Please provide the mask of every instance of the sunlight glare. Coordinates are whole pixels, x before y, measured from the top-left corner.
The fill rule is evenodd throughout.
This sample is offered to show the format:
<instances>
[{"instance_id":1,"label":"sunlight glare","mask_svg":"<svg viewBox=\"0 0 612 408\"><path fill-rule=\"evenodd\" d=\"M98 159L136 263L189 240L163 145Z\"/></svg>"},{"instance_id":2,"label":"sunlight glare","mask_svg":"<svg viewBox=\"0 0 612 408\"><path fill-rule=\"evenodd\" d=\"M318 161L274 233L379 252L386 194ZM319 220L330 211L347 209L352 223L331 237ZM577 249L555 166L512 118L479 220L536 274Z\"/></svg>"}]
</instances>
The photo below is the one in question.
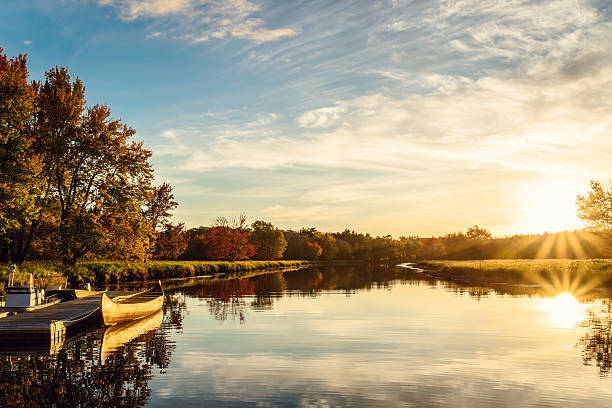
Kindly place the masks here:
<instances>
[{"instance_id":1,"label":"sunlight glare","mask_svg":"<svg viewBox=\"0 0 612 408\"><path fill-rule=\"evenodd\" d=\"M571 329L575 327L575 325L586 318L586 310L588 306L578 302L573 295L567 292L564 292L553 298L547 298L542 300L542 308L548 315L548 320L551 326L555 328L567 329Z\"/></svg>"},{"instance_id":2,"label":"sunlight glare","mask_svg":"<svg viewBox=\"0 0 612 408\"><path fill-rule=\"evenodd\" d=\"M577 211L575 203L575 192L580 190L570 185L554 182L543 182L532 185L524 193L524 208L521 218L521 231L532 233L555 232L578 229L582 227L581 222L576 215Z\"/></svg>"}]
</instances>

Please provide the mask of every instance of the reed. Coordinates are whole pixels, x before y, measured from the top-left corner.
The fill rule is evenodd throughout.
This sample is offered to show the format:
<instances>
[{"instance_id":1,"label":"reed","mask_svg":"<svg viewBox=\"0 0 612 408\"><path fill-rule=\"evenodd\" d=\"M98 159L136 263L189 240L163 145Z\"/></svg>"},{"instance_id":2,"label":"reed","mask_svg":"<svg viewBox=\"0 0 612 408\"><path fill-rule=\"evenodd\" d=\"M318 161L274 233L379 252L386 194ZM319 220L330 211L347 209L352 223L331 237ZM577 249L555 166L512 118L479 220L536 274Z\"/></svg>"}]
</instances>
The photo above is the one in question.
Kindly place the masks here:
<instances>
[{"instance_id":1,"label":"reed","mask_svg":"<svg viewBox=\"0 0 612 408\"><path fill-rule=\"evenodd\" d=\"M544 279L557 277L571 281L579 280L583 281L596 282L599 286L612 287L612 259L582 259L578 260L572 259L519 259L517 260L490 260L450 261L446 260L438 261L428 261L420 262L419 265L432 270L435 275L444 279L460 281L468 281L480 283L509 283L538 284Z\"/></svg>"},{"instance_id":2,"label":"reed","mask_svg":"<svg viewBox=\"0 0 612 408\"><path fill-rule=\"evenodd\" d=\"M15 279L16 282L27 280L31 272L38 284L44 284L53 276L66 276L71 285L78 287L87 281L98 286L108 284L159 279L194 277L202 275L212 275L224 273L241 273L259 270L270 269L300 267L308 265L309 261L284 260L274 261L263 261L249 260L247 261L154 261L148 264L113 261L102 261L80 262L73 266L66 266L58 262L42 261L27 262L19 266ZM10 270L8 265L0 265L0 293L3 293L3 289L9 278Z\"/></svg>"}]
</instances>

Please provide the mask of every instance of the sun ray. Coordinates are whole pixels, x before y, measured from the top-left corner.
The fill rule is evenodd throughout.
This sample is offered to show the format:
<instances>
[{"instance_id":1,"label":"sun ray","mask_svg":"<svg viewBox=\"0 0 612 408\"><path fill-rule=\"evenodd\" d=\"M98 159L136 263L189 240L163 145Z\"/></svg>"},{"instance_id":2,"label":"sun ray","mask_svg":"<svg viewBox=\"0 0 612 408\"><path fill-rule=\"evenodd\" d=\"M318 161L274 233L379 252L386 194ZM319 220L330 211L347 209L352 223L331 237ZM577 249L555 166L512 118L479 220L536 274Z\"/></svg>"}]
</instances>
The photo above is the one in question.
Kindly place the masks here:
<instances>
[{"instance_id":1,"label":"sun ray","mask_svg":"<svg viewBox=\"0 0 612 408\"><path fill-rule=\"evenodd\" d=\"M567 236L568 232L564 231L557 234L557 238L554 246L556 258L568 258L567 247L568 249L568 240Z\"/></svg>"},{"instance_id":2,"label":"sun ray","mask_svg":"<svg viewBox=\"0 0 612 408\"><path fill-rule=\"evenodd\" d=\"M577 234L575 231L574 233L570 233L568 234L568 238L569 244L573 251L576 258L585 258L587 257L585 252L576 235Z\"/></svg>"},{"instance_id":3,"label":"sun ray","mask_svg":"<svg viewBox=\"0 0 612 408\"><path fill-rule=\"evenodd\" d=\"M544 259L548 258L552 248L556 240L556 236L553 234L548 234L545 238L543 243L541 245L536 255L536 259Z\"/></svg>"}]
</instances>

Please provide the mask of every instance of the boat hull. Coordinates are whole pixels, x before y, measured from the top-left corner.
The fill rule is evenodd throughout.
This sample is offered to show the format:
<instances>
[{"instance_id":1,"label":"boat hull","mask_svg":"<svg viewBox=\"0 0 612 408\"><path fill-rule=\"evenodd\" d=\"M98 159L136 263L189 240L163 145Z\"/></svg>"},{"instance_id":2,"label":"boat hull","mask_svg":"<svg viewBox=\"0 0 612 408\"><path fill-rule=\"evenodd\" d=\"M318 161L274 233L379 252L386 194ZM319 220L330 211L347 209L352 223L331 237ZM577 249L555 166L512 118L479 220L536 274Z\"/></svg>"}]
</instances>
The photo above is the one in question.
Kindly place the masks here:
<instances>
[{"instance_id":1,"label":"boat hull","mask_svg":"<svg viewBox=\"0 0 612 408\"><path fill-rule=\"evenodd\" d=\"M106 326L110 326L119 323L139 319L151 315L162 308L164 300L163 290L159 284L157 286L147 291L124 297L119 297L112 299L108 297L105 292L102 294L101 303L101 308L103 321Z\"/></svg>"}]
</instances>

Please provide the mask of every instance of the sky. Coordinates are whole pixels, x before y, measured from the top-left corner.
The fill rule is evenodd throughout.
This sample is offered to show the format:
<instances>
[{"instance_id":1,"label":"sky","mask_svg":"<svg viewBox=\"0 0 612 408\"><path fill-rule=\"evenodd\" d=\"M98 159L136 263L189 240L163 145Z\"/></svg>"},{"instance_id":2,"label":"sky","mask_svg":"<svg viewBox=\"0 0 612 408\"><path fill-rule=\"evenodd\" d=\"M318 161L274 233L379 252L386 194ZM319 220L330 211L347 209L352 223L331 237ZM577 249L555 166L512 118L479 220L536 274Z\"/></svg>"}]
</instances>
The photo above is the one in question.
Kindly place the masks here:
<instances>
[{"instance_id":1,"label":"sky","mask_svg":"<svg viewBox=\"0 0 612 408\"><path fill-rule=\"evenodd\" d=\"M179 205L173 219L190 227L212 224L217 217L245 213L250 221L265 219L282 228L316 227L324 231L339 231L347 228L376 235L439 235L479 224L498 234L553 232L582 226L576 216L575 195L587 192L589 179L608 180L612 175L612 2L572 0L533 1L509 0L270 1L266 0L3 0L0 4L0 45L9 56L27 52L31 78L39 80L52 66L65 66L85 83L88 104L108 103L113 114L138 131L135 137L152 150L157 183L170 182Z\"/></svg>"}]
</instances>

